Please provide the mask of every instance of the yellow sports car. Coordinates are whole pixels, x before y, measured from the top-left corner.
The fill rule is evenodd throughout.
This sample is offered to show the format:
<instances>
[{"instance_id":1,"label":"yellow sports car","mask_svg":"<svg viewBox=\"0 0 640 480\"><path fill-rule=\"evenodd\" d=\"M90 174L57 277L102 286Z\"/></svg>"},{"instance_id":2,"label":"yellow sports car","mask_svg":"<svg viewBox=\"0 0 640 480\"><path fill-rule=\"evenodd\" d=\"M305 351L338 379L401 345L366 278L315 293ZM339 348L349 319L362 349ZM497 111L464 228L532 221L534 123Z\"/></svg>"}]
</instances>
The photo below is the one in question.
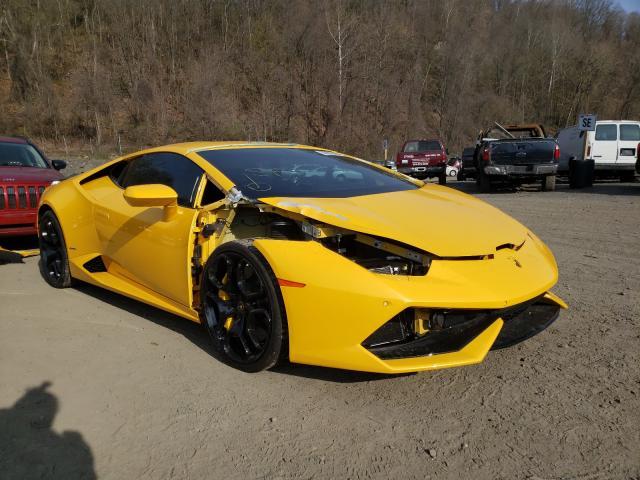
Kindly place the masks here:
<instances>
[{"instance_id":1,"label":"yellow sports car","mask_svg":"<svg viewBox=\"0 0 640 480\"><path fill-rule=\"evenodd\" d=\"M40 267L44 279L55 288L68 287L77 279L126 295L204 325L212 341L214 355L234 367L251 372L267 369L282 361L382 373L402 373L472 364L482 361L488 351L522 341L546 328L566 305L549 290L557 281L557 267L552 253L536 235L513 219L480 200L448 188L425 183L347 155L323 149L290 144L232 142L182 143L141 151L66 180L46 190L39 209Z\"/></svg>"}]
</instances>

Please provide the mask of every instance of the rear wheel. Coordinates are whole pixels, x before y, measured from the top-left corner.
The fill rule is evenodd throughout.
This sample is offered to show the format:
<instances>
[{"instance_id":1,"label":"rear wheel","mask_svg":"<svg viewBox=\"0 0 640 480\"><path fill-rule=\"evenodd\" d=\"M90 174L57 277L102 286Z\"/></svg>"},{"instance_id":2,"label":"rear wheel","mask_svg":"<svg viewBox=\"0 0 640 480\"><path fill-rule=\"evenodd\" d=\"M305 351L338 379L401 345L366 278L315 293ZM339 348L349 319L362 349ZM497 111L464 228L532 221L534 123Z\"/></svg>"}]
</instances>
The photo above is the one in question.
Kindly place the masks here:
<instances>
[{"instance_id":1,"label":"rear wheel","mask_svg":"<svg viewBox=\"0 0 640 480\"><path fill-rule=\"evenodd\" d=\"M477 177L477 183L479 190L483 193L489 193L492 189L492 185L490 180L487 175L483 173L479 173Z\"/></svg>"},{"instance_id":2,"label":"rear wheel","mask_svg":"<svg viewBox=\"0 0 640 480\"><path fill-rule=\"evenodd\" d=\"M555 190L556 182L556 176L554 175L548 175L543 178L542 183L542 190L545 191L553 191Z\"/></svg>"},{"instance_id":3,"label":"rear wheel","mask_svg":"<svg viewBox=\"0 0 640 480\"><path fill-rule=\"evenodd\" d=\"M620 176L620 181L623 182L634 182L635 178L635 172L633 171L624 171Z\"/></svg>"},{"instance_id":4,"label":"rear wheel","mask_svg":"<svg viewBox=\"0 0 640 480\"><path fill-rule=\"evenodd\" d=\"M47 283L56 288L66 288L71 286L73 280L70 273L66 244L64 238L61 227L57 218L52 211L47 211L39 217L39 238L40 254L39 267L41 274Z\"/></svg>"},{"instance_id":5,"label":"rear wheel","mask_svg":"<svg viewBox=\"0 0 640 480\"><path fill-rule=\"evenodd\" d=\"M235 368L248 372L256 372L270 368L285 360L288 353L288 344L285 311L277 281L269 265L259 252L251 245L251 241L232 241L219 246L207 261L203 274L201 295L202 301L202 317L203 323L212 340L214 353L217 358Z\"/></svg>"}]
</instances>

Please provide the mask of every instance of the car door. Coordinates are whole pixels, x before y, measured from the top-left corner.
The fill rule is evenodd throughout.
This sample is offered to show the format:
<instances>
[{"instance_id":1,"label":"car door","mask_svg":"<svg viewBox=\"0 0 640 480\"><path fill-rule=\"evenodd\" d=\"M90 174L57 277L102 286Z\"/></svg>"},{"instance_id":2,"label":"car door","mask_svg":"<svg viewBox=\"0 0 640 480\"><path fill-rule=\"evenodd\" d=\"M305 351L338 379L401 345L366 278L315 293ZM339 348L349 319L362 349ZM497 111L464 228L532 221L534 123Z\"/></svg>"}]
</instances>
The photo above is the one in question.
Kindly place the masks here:
<instances>
[{"instance_id":1,"label":"car door","mask_svg":"<svg viewBox=\"0 0 640 480\"><path fill-rule=\"evenodd\" d=\"M103 244L103 255L111 262L116 264L109 269L181 305L190 306L192 292L191 261L195 239L194 229L198 211L194 206L196 196L204 171L187 158L175 153L151 153L130 160L116 179L112 178L113 188L103 190L95 209L95 221L98 234ZM164 207L138 207L130 205L123 196L125 187L144 184L164 184L174 189L178 196L177 214L166 217Z\"/></svg>"},{"instance_id":2,"label":"car door","mask_svg":"<svg viewBox=\"0 0 640 480\"><path fill-rule=\"evenodd\" d=\"M618 155L617 163L620 164L634 165L636 163L637 153L637 149L640 144L640 123L620 123L619 126Z\"/></svg>"},{"instance_id":3,"label":"car door","mask_svg":"<svg viewBox=\"0 0 640 480\"><path fill-rule=\"evenodd\" d=\"M596 164L615 164L617 160L618 144L618 128L616 124L603 124L601 123L596 125L595 140L592 147L592 157Z\"/></svg>"}]
</instances>

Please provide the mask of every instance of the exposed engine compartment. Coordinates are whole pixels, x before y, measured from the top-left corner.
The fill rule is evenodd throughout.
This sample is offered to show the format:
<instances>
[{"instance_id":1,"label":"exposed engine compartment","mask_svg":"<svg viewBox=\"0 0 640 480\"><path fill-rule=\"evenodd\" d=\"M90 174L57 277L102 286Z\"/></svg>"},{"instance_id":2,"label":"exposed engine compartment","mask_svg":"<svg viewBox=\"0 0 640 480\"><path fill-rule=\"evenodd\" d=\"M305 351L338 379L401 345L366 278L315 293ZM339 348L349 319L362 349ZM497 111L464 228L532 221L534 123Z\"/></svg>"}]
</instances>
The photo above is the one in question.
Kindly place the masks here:
<instances>
[{"instance_id":1,"label":"exposed engine compartment","mask_svg":"<svg viewBox=\"0 0 640 480\"><path fill-rule=\"evenodd\" d=\"M207 227L210 234L222 235L224 242L236 239L251 238L268 238L298 241L317 241L327 248L345 257L375 274L421 276L427 273L431 259L429 255L393 241L376 238L356 232L336 228L330 225L310 221L305 217L296 218L271 209L266 209L250 204L239 204L228 211L228 216Z\"/></svg>"},{"instance_id":2,"label":"exposed engine compartment","mask_svg":"<svg viewBox=\"0 0 640 480\"><path fill-rule=\"evenodd\" d=\"M419 276L425 275L428 269L429 263L424 264L415 259L407 258L393 253L382 247L389 242L373 241L374 245L370 245L359 241L359 234L355 234L337 235L323 239L321 243L328 248L351 260L372 272L381 274Z\"/></svg>"}]
</instances>

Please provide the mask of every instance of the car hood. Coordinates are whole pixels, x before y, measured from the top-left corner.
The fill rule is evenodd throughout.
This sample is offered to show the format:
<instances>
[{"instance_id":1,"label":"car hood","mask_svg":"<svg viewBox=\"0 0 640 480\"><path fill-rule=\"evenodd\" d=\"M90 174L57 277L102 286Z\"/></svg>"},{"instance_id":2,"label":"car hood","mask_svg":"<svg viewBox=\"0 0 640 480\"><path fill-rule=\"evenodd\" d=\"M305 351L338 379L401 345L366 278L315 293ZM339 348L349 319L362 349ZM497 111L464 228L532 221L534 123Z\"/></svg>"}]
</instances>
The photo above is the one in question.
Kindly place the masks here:
<instances>
[{"instance_id":1,"label":"car hood","mask_svg":"<svg viewBox=\"0 0 640 480\"><path fill-rule=\"evenodd\" d=\"M4 184L11 183L49 183L54 180L61 180L63 177L61 173L54 169L50 168L20 167L14 166L7 167L0 167L0 183Z\"/></svg>"},{"instance_id":2,"label":"car hood","mask_svg":"<svg viewBox=\"0 0 640 480\"><path fill-rule=\"evenodd\" d=\"M450 188L429 184L419 189L345 198L313 198L281 197L261 198L260 201L282 210L300 214L311 219L338 227L398 241L441 257L462 257L486 255L496 252L496 247L508 244L519 246L525 241L527 229L518 222L484 201Z\"/></svg>"}]
</instances>

